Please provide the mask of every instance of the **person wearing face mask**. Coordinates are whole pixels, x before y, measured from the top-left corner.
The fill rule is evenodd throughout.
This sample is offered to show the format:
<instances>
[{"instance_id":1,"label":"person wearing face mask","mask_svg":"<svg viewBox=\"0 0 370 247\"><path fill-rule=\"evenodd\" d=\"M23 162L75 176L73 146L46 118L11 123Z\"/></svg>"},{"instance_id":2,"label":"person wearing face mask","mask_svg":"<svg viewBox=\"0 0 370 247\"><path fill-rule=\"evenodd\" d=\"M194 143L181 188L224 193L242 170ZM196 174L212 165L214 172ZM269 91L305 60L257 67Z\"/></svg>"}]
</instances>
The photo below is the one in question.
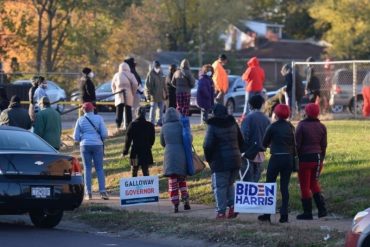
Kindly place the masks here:
<instances>
[{"instance_id":1,"label":"person wearing face mask","mask_svg":"<svg viewBox=\"0 0 370 247\"><path fill-rule=\"evenodd\" d=\"M80 98L81 104L85 103L86 102L91 102L95 103L96 99L95 91L95 87L93 83L92 79L94 76L94 74L90 68L86 67L82 70L83 75L80 80L80 86L79 90L80 92Z\"/></svg>"},{"instance_id":2,"label":"person wearing face mask","mask_svg":"<svg viewBox=\"0 0 370 247\"><path fill-rule=\"evenodd\" d=\"M197 104L201 110L201 118L204 124L205 123L206 123L208 119L208 115L213 106L214 102L214 89L212 77L213 73L213 69L212 65L208 64L203 66L201 70L201 74L198 82L197 97Z\"/></svg>"},{"instance_id":3,"label":"person wearing face mask","mask_svg":"<svg viewBox=\"0 0 370 247\"><path fill-rule=\"evenodd\" d=\"M40 108L41 101L40 101L42 97L46 97L48 96L46 92L47 86L47 82L44 77L40 76L39 75L38 82L38 86L34 93L33 97L33 101L35 106L35 113L39 112L41 107Z\"/></svg>"},{"instance_id":4,"label":"person wearing face mask","mask_svg":"<svg viewBox=\"0 0 370 247\"><path fill-rule=\"evenodd\" d=\"M160 64L158 61L154 61L151 69L147 75L146 80L146 91L147 97L150 102L150 108L149 121L153 124L158 126L162 126L163 122L163 113L164 101L168 98L167 89L165 83L165 79L161 70ZM156 113L158 107L159 109L159 118L156 123Z\"/></svg>"}]
</instances>

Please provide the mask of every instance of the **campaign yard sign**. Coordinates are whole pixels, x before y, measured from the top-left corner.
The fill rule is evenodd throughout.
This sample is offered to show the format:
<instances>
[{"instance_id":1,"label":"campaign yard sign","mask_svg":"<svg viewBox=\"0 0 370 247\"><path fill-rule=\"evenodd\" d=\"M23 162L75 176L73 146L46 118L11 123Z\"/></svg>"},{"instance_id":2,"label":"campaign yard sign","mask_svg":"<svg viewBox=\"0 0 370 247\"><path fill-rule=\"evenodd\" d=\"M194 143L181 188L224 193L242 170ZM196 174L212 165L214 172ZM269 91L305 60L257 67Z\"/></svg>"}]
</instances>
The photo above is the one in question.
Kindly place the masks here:
<instances>
[{"instance_id":1,"label":"campaign yard sign","mask_svg":"<svg viewBox=\"0 0 370 247\"><path fill-rule=\"evenodd\" d=\"M235 192L234 205L235 211L241 213L258 213L275 214L276 210L276 183L259 183L245 182L237 181L235 185Z\"/></svg>"},{"instance_id":2,"label":"campaign yard sign","mask_svg":"<svg viewBox=\"0 0 370 247\"><path fill-rule=\"evenodd\" d=\"M120 179L120 196L121 206L126 206L158 202L159 198L159 181L158 176L141 176L143 177L125 178Z\"/></svg>"}]
</instances>

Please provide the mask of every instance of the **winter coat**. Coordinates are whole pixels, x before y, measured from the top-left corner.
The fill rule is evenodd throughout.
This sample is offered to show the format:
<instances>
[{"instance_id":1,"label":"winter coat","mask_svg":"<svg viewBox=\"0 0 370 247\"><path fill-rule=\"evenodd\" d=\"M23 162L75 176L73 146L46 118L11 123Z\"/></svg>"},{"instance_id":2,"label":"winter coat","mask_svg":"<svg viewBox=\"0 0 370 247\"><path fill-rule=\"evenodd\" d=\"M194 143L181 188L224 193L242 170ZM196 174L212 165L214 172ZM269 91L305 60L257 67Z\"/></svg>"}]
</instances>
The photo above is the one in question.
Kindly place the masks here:
<instances>
[{"instance_id":1,"label":"winter coat","mask_svg":"<svg viewBox=\"0 0 370 247\"><path fill-rule=\"evenodd\" d=\"M134 100L134 96L139 85L134 75L130 71L129 65L128 64L124 62L119 65L119 70L113 77L111 86L112 88L112 92L118 94L115 94L115 106L118 106L120 104L124 104L129 106L133 106ZM119 92L121 93L116 93Z\"/></svg>"},{"instance_id":2,"label":"winter coat","mask_svg":"<svg viewBox=\"0 0 370 247\"><path fill-rule=\"evenodd\" d=\"M308 66L306 69L306 79L307 83L306 85L306 89L308 92L312 92L318 94L319 94L320 88L320 82L318 78L315 74L315 72L312 66Z\"/></svg>"},{"instance_id":3,"label":"winter coat","mask_svg":"<svg viewBox=\"0 0 370 247\"><path fill-rule=\"evenodd\" d=\"M262 144L264 148L270 147L270 154L293 154L295 153L294 130L294 126L289 122L285 120L280 119L273 123L267 128L263 139Z\"/></svg>"},{"instance_id":4,"label":"winter coat","mask_svg":"<svg viewBox=\"0 0 370 247\"><path fill-rule=\"evenodd\" d=\"M242 78L247 84L245 88L247 92L261 92L263 89L263 87L265 79L265 75L264 70L260 67L259 62L259 61L256 57L252 57L247 63L248 69L247 67L246 71L243 73Z\"/></svg>"},{"instance_id":5,"label":"winter coat","mask_svg":"<svg viewBox=\"0 0 370 247\"><path fill-rule=\"evenodd\" d=\"M80 80L80 89L79 87L80 95L80 99L82 103L89 102L94 102L96 101L95 88L95 87L90 77L86 76L83 76Z\"/></svg>"},{"instance_id":6,"label":"winter coat","mask_svg":"<svg viewBox=\"0 0 370 247\"><path fill-rule=\"evenodd\" d=\"M181 61L180 68L174 74L171 83L175 88L176 86L176 94L183 93L189 93L190 95L191 89L192 88L193 88L195 84L195 80L190 70L189 61L185 59Z\"/></svg>"},{"instance_id":7,"label":"winter coat","mask_svg":"<svg viewBox=\"0 0 370 247\"><path fill-rule=\"evenodd\" d=\"M219 60L216 60L212 65L214 72L213 76L214 86L215 90L218 91L222 92L226 94L228 90L229 84L228 79L228 75L226 71L223 66Z\"/></svg>"},{"instance_id":8,"label":"winter coat","mask_svg":"<svg viewBox=\"0 0 370 247\"><path fill-rule=\"evenodd\" d=\"M262 142L264 135L265 132L267 128L270 124L270 121L264 113L260 111L256 110L252 110L242 122L241 127L241 131L243 135L244 139L245 147L244 151L250 146L254 143L257 143L261 149L263 149Z\"/></svg>"},{"instance_id":9,"label":"winter coat","mask_svg":"<svg viewBox=\"0 0 370 247\"><path fill-rule=\"evenodd\" d=\"M10 105L8 109L4 110L0 115L0 125L5 125L19 127L27 130L32 128L32 124L28 111L21 107L22 106L18 103L15 102Z\"/></svg>"},{"instance_id":10,"label":"winter coat","mask_svg":"<svg viewBox=\"0 0 370 247\"><path fill-rule=\"evenodd\" d=\"M203 146L205 158L210 165L212 172L222 172L235 170L240 168L241 164L241 150L243 146L243 138L240 130L233 116L227 115L227 111L224 106L219 104L215 106L214 113L215 116L211 118L207 121L208 126Z\"/></svg>"},{"instance_id":11,"label":"winter coat","mask_svg":"<svg viewBox=\"0 0 370 247\"><path fill-rule=\"evenodd\" d=\"M304 87L302 83L301 79L297 74L295 82L296 83L295 88L295 99L296 101L300 101L304 95ZM292 72L290 72L286 74L285 73L284 78L286 87L286 91L288 95L289 98L292 98L293 82L293 76Z\"/></svg>"},{"instance_id":12,"label":"winter coat","mask_svg":"<svg viewBox=\"0 0 370 247\"><path fill-rule=\"evenodd\" d=\"M172 107L175 108L177 107L176 100L176 89L171 83L174 73L170 73L166 78L166 82L168 97L169 102L168 107Z\"/></svg>"},{"instance_id":13,"label":"winter coat","mask_svg":"<svg viewBox=\"0 0 370 247\"><path fill-rule=\"evenodd\" d=\"M298 123L295 135L296 137L296 143L297 151L299 156L306 154L316 154L318 153L325 157L327 145L327 132L326 128L318 119L306 118Z\"/></svg>"},{"instance_id":14,"label":"winter coat","mask_svg":"<svg viewBox=\"0 0 370 247\"><path fill-rule=\"evenodd\" d=\"M213 82L211 78L206 75L201 75L199 82L198 80L197 99L197 105L201 108L208 110L212 108L213 107L214 99L214 93Z\"/></svg>"},{"instance_id":15,"label":"winter coat","mask_svg":"<svg viewBox=\"0 0 370 247\"><path fill-rule=\"evenodd\" d=\"M94 146L92 145L100 146L104 145L102 139L105 140L108 136L108 132L105 125L103 118L99 115L95 114L92 112L87 112L77 120L74 131L73 137L76 142L80 142L80 146ZM93 127L89 120L91 121L98 131Z\"/></svg>"},{"instance_id":16,"label":"winter coat","mask_svg":"<svg viewBox=\"0 0 370 247\"><path fill-rule=\"evenodd\" d=\"M129 150L131 146L130 159L137 159L137 164L140 166L147 166L153 164L153 158L151 150L155 140L155 131L154 126L151 122L147 122L145 118L137 118L135 121L131 122L127 129L125 145L123 152L124 155L128 154Z\"/></svg>"},{"instance_id":17,"label":"winter coat","mask_svg":"<svg viewBox=\"0 0 370 247\"><path fill-rule=\"evenodd\" d=\"M151 69L147 76L146 81L146 92L148 97L151 102L161 102L165 100L167 96L167 89L165 83L165 79L161 71L158 73L155 72L154 69Z\"/></svg>"},{"instance_id":18,"label":"winter coat","mask_svg":"<svg viewBox=\"0 0 370 247\"><path fill-rule=\"evenodd\" d=\"M161 130L160 139L161 145L165 148L164 157L164 168L163 170L164 176L169 176L173 175L186 176L187 172L186 158L184 149L182 131L182 125L180 121L179 113L173 108L169 108L166 112L164 118L164 123Z\"/></svg>"},{"instance_id":19,"label":"winter coat","mask_svg":"<svg viewBox=\"0 0 370 247\"><path fill-rule=\"evenodd\" d=\"M48 107L41 109L36 115L36 120L34 126L34 133L38 135L56 149L60 149L61 139L61 135L62 131L61 120L60 114L57 111L50 107Z\"/></svg>"}]
</instances>

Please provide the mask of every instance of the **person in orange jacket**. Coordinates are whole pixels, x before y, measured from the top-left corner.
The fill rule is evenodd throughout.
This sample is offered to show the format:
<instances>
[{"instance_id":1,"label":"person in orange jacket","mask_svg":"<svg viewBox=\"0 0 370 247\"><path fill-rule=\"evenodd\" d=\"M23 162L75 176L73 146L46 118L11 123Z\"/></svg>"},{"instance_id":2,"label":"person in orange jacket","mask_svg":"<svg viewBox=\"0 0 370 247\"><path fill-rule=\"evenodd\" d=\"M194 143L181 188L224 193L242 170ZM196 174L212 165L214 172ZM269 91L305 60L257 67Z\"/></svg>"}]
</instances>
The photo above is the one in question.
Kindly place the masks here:
<instances>
[{"instance_id":1,"label":"person in orange jacket","mask_svg":"<svg viewBox=\"0 0 370 247\"><path fill-rule=\"evenodd\" d=\"M246 88L245 97L245 103L243 112L243 116L247 116L246 115L249 111L248 103L248 99L253 96L258 94L262 94L263 87L265 79L265 75L264 70L260 67L258 58L256 57L252 57L247 63L247 68L245 72L243 73L242 78L245 81L246 85L245 90Z\"/></svg>"},{"instance_id":2,"label":"person in orange jacket","mask_svg":"<svg viewBox=\"0 0 370 247\"><path fill-rule=\"evenodd\" d=\"M229 85L227 72L225 71L224 67L227 62L227 58L225 54L220 54L218 58L212 65L213 69L214 69L214 73L212 78L214 82L215 92L215 99L216 103L224 104L224 95L227 93Z\"/></svg>"},{"instance_id":3,"label":"person in orange jacket","mask_svg":"<svg viewBox=\"0 0 370 247\"><path fill-rule=\"evenodd\" d=\"M369 117L370 115L370 73L368 73L365 77L363 81L363 85L362 92L364 105L363 106L362 112L364 117Z\"/></svg>"}]
</instances>

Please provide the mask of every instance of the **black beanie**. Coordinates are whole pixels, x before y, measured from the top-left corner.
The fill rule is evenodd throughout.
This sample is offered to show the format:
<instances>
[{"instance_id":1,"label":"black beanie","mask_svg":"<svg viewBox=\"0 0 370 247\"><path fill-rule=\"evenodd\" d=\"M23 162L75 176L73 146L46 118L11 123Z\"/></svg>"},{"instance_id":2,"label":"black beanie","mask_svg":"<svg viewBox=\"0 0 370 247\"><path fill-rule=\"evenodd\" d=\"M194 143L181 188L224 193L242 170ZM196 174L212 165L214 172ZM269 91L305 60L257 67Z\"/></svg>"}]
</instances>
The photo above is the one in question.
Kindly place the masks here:
<instances>
[{"instance_id":1,"label":"black beanie","mask_svg":"<svg viewBox=\"0 0 370 247\"><path fill-rule=\"evenodd\" d=\"M265 101L263 97L261 95L257 94L258 95L255 95L250 98L249 98L248 102L252 109L261 109L262 106Z\"/></svg>"},{"instance_id":2,"label":"black beanie","mask_svg":"<svg viewBox=\"0 0 370 247\"><path fill-rule=\"evenodd\" d=\"M88 74L92 71L90 68L86 67L84 69L83 67L83 71L82 69L83 74L87 75Z\"/></svg>"}]
</instances>

